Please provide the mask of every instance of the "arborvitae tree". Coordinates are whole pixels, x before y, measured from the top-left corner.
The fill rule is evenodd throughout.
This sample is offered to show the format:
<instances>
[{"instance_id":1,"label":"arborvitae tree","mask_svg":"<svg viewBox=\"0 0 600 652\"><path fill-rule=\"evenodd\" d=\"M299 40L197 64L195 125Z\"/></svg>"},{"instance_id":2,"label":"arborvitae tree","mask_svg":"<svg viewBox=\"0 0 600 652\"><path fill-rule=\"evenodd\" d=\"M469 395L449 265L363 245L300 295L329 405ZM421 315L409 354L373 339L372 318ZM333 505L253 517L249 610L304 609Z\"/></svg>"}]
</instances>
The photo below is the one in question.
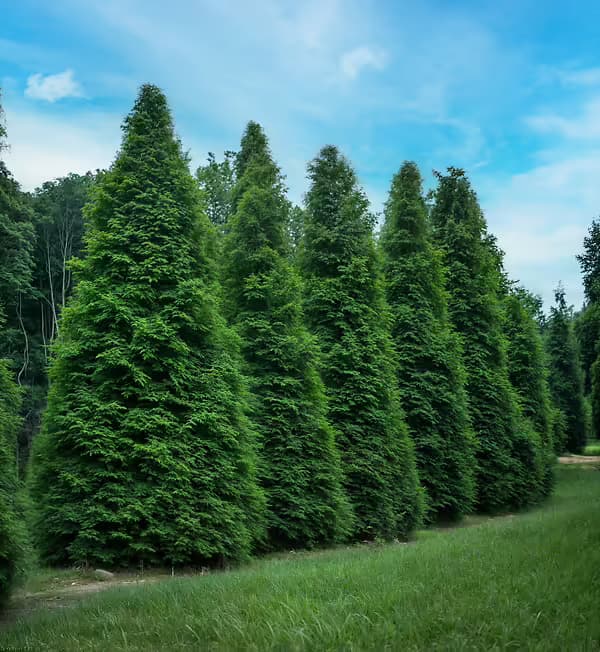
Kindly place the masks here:
<instances>
[{"instance_id":1,"label":"arborvitae tree","mask_svg":"<svg viewBox=\"0 0 600 652\"><path fill-rule=\"evenodd\" d=\"M582 270L583 282L586 299L590 304L595 304L600 303L600 219L593 221L588 231L588 235L584 238L583 249L583 253L576 256L579 262Z\"/></svg>"},{"instance_id":2,"label":"arborvitae tree","mask_svg":"<svg viewBox=\"0 0 600 652\"><path fill-rule=\"evenodd\" d=\"M244 399L237 338L222 318L213 254L215 233L199 206L198 191L176 137L165 97L157 87L145 84L124 124L123 144L115 162L96 188L86 214L85 256L76 267L78 283L70 304L65 308L50 375L51 387L42 429L33 447L31 489L36 506L35 535L43 559L53 563L84 562L110 565L215 563L246 556L260 530L262 501L254 476L254 444L243 409Z\"/></svg>"},{"instance_id":3,"label":"arborvitae tree","mask_svg":"<svg viewBox=\"0 0 600 652\"><path fill-rule=\"evenodd\" d=\"M422 491L419 487L413 448L399 403L396 376L396 362L391 339L389 309L385 303L384 288L372 230L373 219L368 210L368 203L349 164L334 146L326 146L309 165L310 188L306 200L304 240L301 247L300 260L305 282L305 308L310 328L318 336L323 354L322 371L330 402L330 418L338 433L337 439L342 458L346 490L355 511L355 539L404 536L418 524L422 513Z\"/></svg>"},{"instance_id":4,"label":"arborvitae tree","mask_svg":"<svg viewBox=\"0 0 600 652\"><path fill-rule=\"evenodd\" d=\"M584 391L585 395L590 395L592 390L592 367L598 356L598 344L600 337L600 303L587 303L580 312L574 317L574 328L578 344L583 373Z\"/></svg>"},{"instance_id":5,"label":"arborvitae tree","mask_svg":"<svg viewBox=\"0 0 600 652\"><path fill-rule=\"evenodd\" d=\"M342 496L340 459L335 447L334 432L328 422L325 391L317 369L317 349L303 322L301 281L289 258L290 243L288 233L289 205L280 171L273 161L261 127L250 121L242 138L240 156L245 165L238 170L237 210L231 217L224 246L226 303L228 315L240 335L251 382L251 392L256 401L254 419L259 429L261 445L260 477L267 497L267 520L269 545L274 548L305 547L329 543L339 539L347 525L343 520L348 511Z\"/></svg>"},{"instance_id":6,"label":"arborvitae tree","mask_svg":"<svg viewBox=\"0 0 600 652\"><path fill-rule=\"evenodd\" d=\"M477 456L477 501L479 508L485 511L495 511L524 505L532 499L539 489L535 484L539 459L535 434L520 413L516 397L509 380L506 355L507 343L503 331L503 319L500 293L503 286L498 249L487 233L485 220L475 194L462 170L450 168L448 175L440 175L432 217L435 236L443 251L447 270L450 317L463 340L465 362L468 378L467 389L473 426L478 441Z\"/></svg>"},{"instance_id":7,"label":"arborvitae tree","mask_svg":"<svg viewBox=\"0 0 600 652\"><path fill-rule=\"evenodd\" d=\"M574 453L581 453L586 443L586 433L582 375L580 366L576 340L574 335L572 315L572 310L567 306L564 289L560 285L555 292L556 305L552 306L547 326L546 339L549 362L549 374L550 388L554 402L564 415L566 430L565 450Z\"/></svg>"},{"instance_id":8,"label":"arborvitae tree","mask_svg":"<svg viewBox=\"0 0 600 652\"><path fill-rule=\"evenodd\" d=\"M7 597L15 576L20 555L19 518L17 506L17 499L18 479L16 454L17 432L20 425L19 410L20 398L18 390L4 361L0 359L0 607Z\"/></svg>"},{"instance_id":9,"label":"arborvitae tree","mask_svg":"<svg viewBox=\"0 0 600 652\"><path fill-rule=\"evenodd\" d=\"M584 373L584 392L590 395L592 418L592 431L595 437L600 437L600 220L593 220L583 244L583 253L577 257L582 269L584 289L587 304L576 320L575 326Z\"/></svg>"},{"instance_id":10,"label":"arborvitae tree","mask_svg":"<svg viewBox=\"0 0 600 652\"><path fill-rule=\"evenodd\" d=\"M218 163L213 153L209 151L207 162L204 166L199 166L197 170L196 175L201 191L205 211L212 223L222 231L232 212L231 199L232 190L235 183L235 152L225 151L223 160Z\"/></svg>"},{"instance_id":11,"label":"arborvitae tree","mask_svg":"<svg viewBox=\"0 0 600 652\"><path fill-rule=\"evenodd\" d=\"M23 319L23 305L31 291L31 279L33 264L32 250L35 242L31 211L19 186L6 166L2 156L5 145L6 131L3 122L3 111L0 103L0 311L3 311L4 319L0 341L0 357L9 358L19 377L19 382L25 372L30 351L29 342Z\"/></svg>"},{"instance_id":12,"label":"arborvitae tree","mask_svg":"<svg viewBox=\"0 0 600 652\"><path fill-rule=\"evenodd\" d=\"M552 407L548 382L548 375L540 329L529 310L532 304L531 295L522 288L516 288L505 297L506 314L505 329L508 341L508 365L510 381L517 394L524 416L530 420L535 430L539 434L542 445L540 467L542 474L540 487L543 495L547 495L551 492L554 480L554 468L555 460L553 436Z\"/></svg>"},{"instance_id":13,"label":"arborvitae tree","mask_svg":"<svg viewBox=\"0 0 600 652\"><path fill-rule=\"evenodd\" d=\"M427 210L422 194L422 180L417 165L407 161L394 177L385 210L385 220L380 239L383 252L387 295L393 318L392 333L399 359L398 376L401 399L410 433L415 443L419 476L427 492L431 518L458 518L472 509L475 493L475 442L469 418L465 385L466 380L460 343L449 322L442 264L440 256L431 243L427 218Z\"/></svg>"}]
</instances>

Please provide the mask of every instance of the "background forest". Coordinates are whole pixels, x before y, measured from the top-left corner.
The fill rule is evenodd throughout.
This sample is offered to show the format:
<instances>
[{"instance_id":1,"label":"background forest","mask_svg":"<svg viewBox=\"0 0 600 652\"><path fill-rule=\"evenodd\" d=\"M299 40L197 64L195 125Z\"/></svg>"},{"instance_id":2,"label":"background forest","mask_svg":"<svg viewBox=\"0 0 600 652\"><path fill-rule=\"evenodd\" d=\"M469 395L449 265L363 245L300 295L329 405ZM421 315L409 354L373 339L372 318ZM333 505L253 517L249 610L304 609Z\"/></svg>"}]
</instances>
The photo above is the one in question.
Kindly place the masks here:
<instances>
[{"instance_id":1,"label":"background forest","mask_svg":"<svg viewBox=\"0 0 600 652\"><path fill-rule=\"evenodd\" d=\"M425 194L418 166L404 161L392 181L383 216L374 216L351 164L335 146L325 146L306 167L310 185L302 208L289 202L285 182L260 124L249 122L237 150L209 160L192 175L162 91L145 84L123 126L123 142L111 169L51 180L26 194L0 160L0 595L3 599L32 554L44 563L118 566L220 566L267 551L321 547L343 542L406 539L420 525L459 520L471 512L496 513L536 504L552 493L555 458L564 452L581 453L588 439L600 433L600 221L593 221L579 257L587 302L575 313L558 283L555 303L546 313L539 298L506 276L501 252L464 171L453 167L437 174L437 187ZM0 125L0 154L10 141L3 121Z\"/></svg>"}]
</instances>

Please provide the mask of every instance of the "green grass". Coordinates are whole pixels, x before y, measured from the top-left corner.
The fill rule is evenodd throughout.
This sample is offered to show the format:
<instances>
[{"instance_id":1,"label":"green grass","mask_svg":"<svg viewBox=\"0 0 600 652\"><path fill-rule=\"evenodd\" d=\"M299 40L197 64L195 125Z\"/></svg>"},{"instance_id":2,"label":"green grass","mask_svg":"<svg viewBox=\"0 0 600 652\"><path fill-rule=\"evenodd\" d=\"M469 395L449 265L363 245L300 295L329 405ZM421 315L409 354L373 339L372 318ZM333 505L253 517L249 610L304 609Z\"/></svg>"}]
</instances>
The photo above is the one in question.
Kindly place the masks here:
<instances>
[{"instance_id":1,"label":"green grass","mask_svg":"<svg viewBox=\"0 0 600 652\"><path fill-rule=\"evenodd\" d=\"M238 571L186 579L170 579L143 587L111 589L83 600L74 607L37 613L0 629L0 649L65 650L262 650L501 650L600 650L600 472L589 467L560 468L556 495L542 508L520 515L486 520L473 527L429 531L419 536L415 544L359 547L308 554L287 555L258 561Z\"/></svg>"},{"instance_id":2,"label":"green grass","mask_svg":"<svg viewBox=\"0 0 600 652\"><path fill-rule=\"evenodd\" d=\"M591 440L586 446L583 455L600 456L600 440Z\"/></svg>"}]
</instances>

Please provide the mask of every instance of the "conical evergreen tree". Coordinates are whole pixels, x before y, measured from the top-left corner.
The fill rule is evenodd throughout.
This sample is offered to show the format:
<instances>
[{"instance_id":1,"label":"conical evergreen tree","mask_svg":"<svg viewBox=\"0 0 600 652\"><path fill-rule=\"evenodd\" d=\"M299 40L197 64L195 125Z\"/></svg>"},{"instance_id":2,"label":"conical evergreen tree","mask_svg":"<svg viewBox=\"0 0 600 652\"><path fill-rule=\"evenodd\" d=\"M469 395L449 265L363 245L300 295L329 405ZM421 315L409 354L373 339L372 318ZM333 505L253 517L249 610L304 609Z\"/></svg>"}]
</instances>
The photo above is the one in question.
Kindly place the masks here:
<instances>
[{"instance_id":1,"label":"conical evergreen tree","mask_svg":"<svg viewBox=\"0 0 600 652\"><path fill-rule=\"evenodd\" d=\"M341 486L341 469L332 429L327 420L327 408L324 388L317 369L317 350L303 322L301 281L290 261L290 246L288 230L289 208L280 171L273 161L261 127L250 121L242 139L238 168L238 181L235 191L237 210L230 219L225 244L225 286L229 318L240 334L256 404L254 418L262 437L260 473L268 504L267 518L269 545L274 548L307 547L334 542L345 532L344 516L347 512Z\"/></svg>"},{"instance_id":2,"label":"conical evergreen tree","mask_svg":"<svg viewBox=\"0 0 600 652\"><path fill-rule=\"evenodd\" d=\"M555 292L556 305L551 307L550 316L548 320L546 338L549 361L549 378L551 392L554 402L564 415L565 421L566 438L564 446L565 450L574 453L582 452L586 441L585 412L583 394L583 383L576 341L574 334L571 309L567 306L564 289L560 285Z\"/></svg>"},{"instance_id":3,"label":"conical evergreen tree","mask_svg":"<svg viewBox=\"0 0 600 652\"><path fill-rule=\"evenodd\" d=\"M0 607L7 597L15 576L19 557L20 542L18 521L17 496L18 484L16 455L17 433L21 420L19 416L20 398L16 384L13 380L4 361L0 359Z\"/></svg>"},{"instance_id":4,"label":"conical evergreen tree","mask_svg":"<svg viewBox=\"0 0 600 652\"><path fill-rule=\"evenodd\" d=\"M486 231L486 224L475 194L462 170L450 168L448 175L440 175L432 217L435 236L443 251L447 269L448 289L450 294L449 311L453 324L462 337L468 378L467 386L472 422L478 442L477 455L477 501L479 508L485 511L494 511L521 506L532 499L539 488L535 486L535 468L538 458L534 434L520 413L516 397L509 381L506 355L507 345L503 330L500 294L503 280L499 270L500 252Z\"/></svg>"},{"instance_id":5,"label":"conical evergreen tree","mask_svg":"<svg viewBox=\"0 0 600 652\"><path fill-rule=\"evenodd\" d=\"M415 443L419 476L427 492L431 518L457 518L472 509L475 492L475 442L470 423L465 386L466 381L460 343L449 323L441 257L432 245L428 231L427 210L422 194L422 180L417 165L407 161L394 177L385 210L385 221L380 240L383 252L387 294L393 317L392 333L399 359L398 372L400 394L410 433Z\"/></svg>"},{"instance_id":6,"label":"conical evergreen tree","mask_svg":"<svg viewBox=\"0 0 600 652\"><path fill-rule=\"evenodd\" d=\"M531 302L525 289L519 288L508 294L505 300L506 315L505 330L508 342L508 360L509 378L513 387L516 391L524 416L529 419L540 438L541 449L539 462L541 495L547 495L551 492L554 481L554 466L556 459L554 452L552 410L547 370L541 333L537 323L527 309Z\"/></svg>"},{"instance_id":7,"label":"conical evergreen tree","mask_svg":"<svg viewBox=\"0 0 600 652\"><path fill-rule=\"evenodd\" d=\"M591 404L592 418L591 426L594 437L600 437L600 220L594 220L588 231L588 235L584 238L583 253L577 256L582 271L586 305L575 321L575 327L584 374L584 392L589 395Z\"/></svg>"},{"instance_id":8,"label":"conical evergreen tree","mask_svg":"<svg viewBox=\"0 0 600 652\"><path fill-rule=\"evenodd\" d=\"M49 562L98 562L109 565L214 563L246 556L259 532L262 500L254 478L254 445L243 410L244 388L239 369L238 338L227 327L221 314L213 253L215 234L205 215L199 210L198 191L176 137L165 97L156 86L144 85L125 123L121 149L110 171L101 179L88 209L85 259L77 265L78 284L71 304L65 310L51 374L51 387L41 435L34 442L31 490L37 506L35 532L42 557Z\"/></svg>"},{"instance_id":9,"label":"conical evergreen tree","mask_svg":"<svg viewBox=\"0 0 600 652\"><path fill-rule=\"evenodd\" d=\"M398 399L394 351L391 340L389 310L385 302L384 287L372 232L373 220L368 211L368 201L358 185L354 172L335 147L326 146L309 165L310 189L307 195L303 242L300 254L301 266L305 280L305 309L310 328L318 337L323 354L323 378L328 391L331 421L338 432L337 439L342 458L345 486L355 513L355 539L404 536L414 528L421 518L422 498L416 471L413 446L408 434Z\"/></svg>"}]
</instances>

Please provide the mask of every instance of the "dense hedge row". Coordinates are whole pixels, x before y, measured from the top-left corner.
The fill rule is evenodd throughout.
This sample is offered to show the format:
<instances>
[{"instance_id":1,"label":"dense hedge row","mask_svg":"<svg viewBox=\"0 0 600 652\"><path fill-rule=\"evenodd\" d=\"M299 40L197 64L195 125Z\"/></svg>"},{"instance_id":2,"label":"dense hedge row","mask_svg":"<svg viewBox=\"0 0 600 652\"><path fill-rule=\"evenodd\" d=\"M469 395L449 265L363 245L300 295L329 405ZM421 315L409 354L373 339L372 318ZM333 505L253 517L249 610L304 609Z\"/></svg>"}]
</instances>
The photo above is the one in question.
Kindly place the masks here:
<instances>
[{"instance_id":1,"label":"dense hedge row","mask_svg":"<svg viewBox=\"0 0 600 652\"><path fill-rule=\"evenodd\" d=\"M47 563L99 563L113 567L140 564L222 564L265 550L321 546L338 542L406 537L423 522L458 518L476 508L487 511L514 509L541 499L551 491L554 454L564 447L579 451L585 439L582 386L571 314L562 297L542 330L534 297L508 282L475 194L463 172L453 168L439 178L432 205L424 199L420 172L414 163L404 163L392 182L379 241L374 234L376 221L351 165L335 147L325 146L307 168L310 184L303 210L288 201L284 180L259 124L248 123L238 154L228 153L221 164L214 157L192 178L163 93L146 84L124 124L122 147L110 170L96 176L86 210L83 252L74 265L75 293L60 316L60 332L53 347L48 402L40 434L34 443L29 476L34 538L41 556ZM15 439L19 425L17 388L2 362L0 379L0 594L5 595L14 571L19 546L15 519L18 488ZM21 206L19 214L0 209L0 228L16 237L9 256L11 275L0 278L0 302L16 304L31 274L31 248L23 234L23 197L9 174L3 206ZM597 386L598 362L586 372ZM14 332L6 327L0 333L5 340Z\"/></svg>"}]
</instances>

